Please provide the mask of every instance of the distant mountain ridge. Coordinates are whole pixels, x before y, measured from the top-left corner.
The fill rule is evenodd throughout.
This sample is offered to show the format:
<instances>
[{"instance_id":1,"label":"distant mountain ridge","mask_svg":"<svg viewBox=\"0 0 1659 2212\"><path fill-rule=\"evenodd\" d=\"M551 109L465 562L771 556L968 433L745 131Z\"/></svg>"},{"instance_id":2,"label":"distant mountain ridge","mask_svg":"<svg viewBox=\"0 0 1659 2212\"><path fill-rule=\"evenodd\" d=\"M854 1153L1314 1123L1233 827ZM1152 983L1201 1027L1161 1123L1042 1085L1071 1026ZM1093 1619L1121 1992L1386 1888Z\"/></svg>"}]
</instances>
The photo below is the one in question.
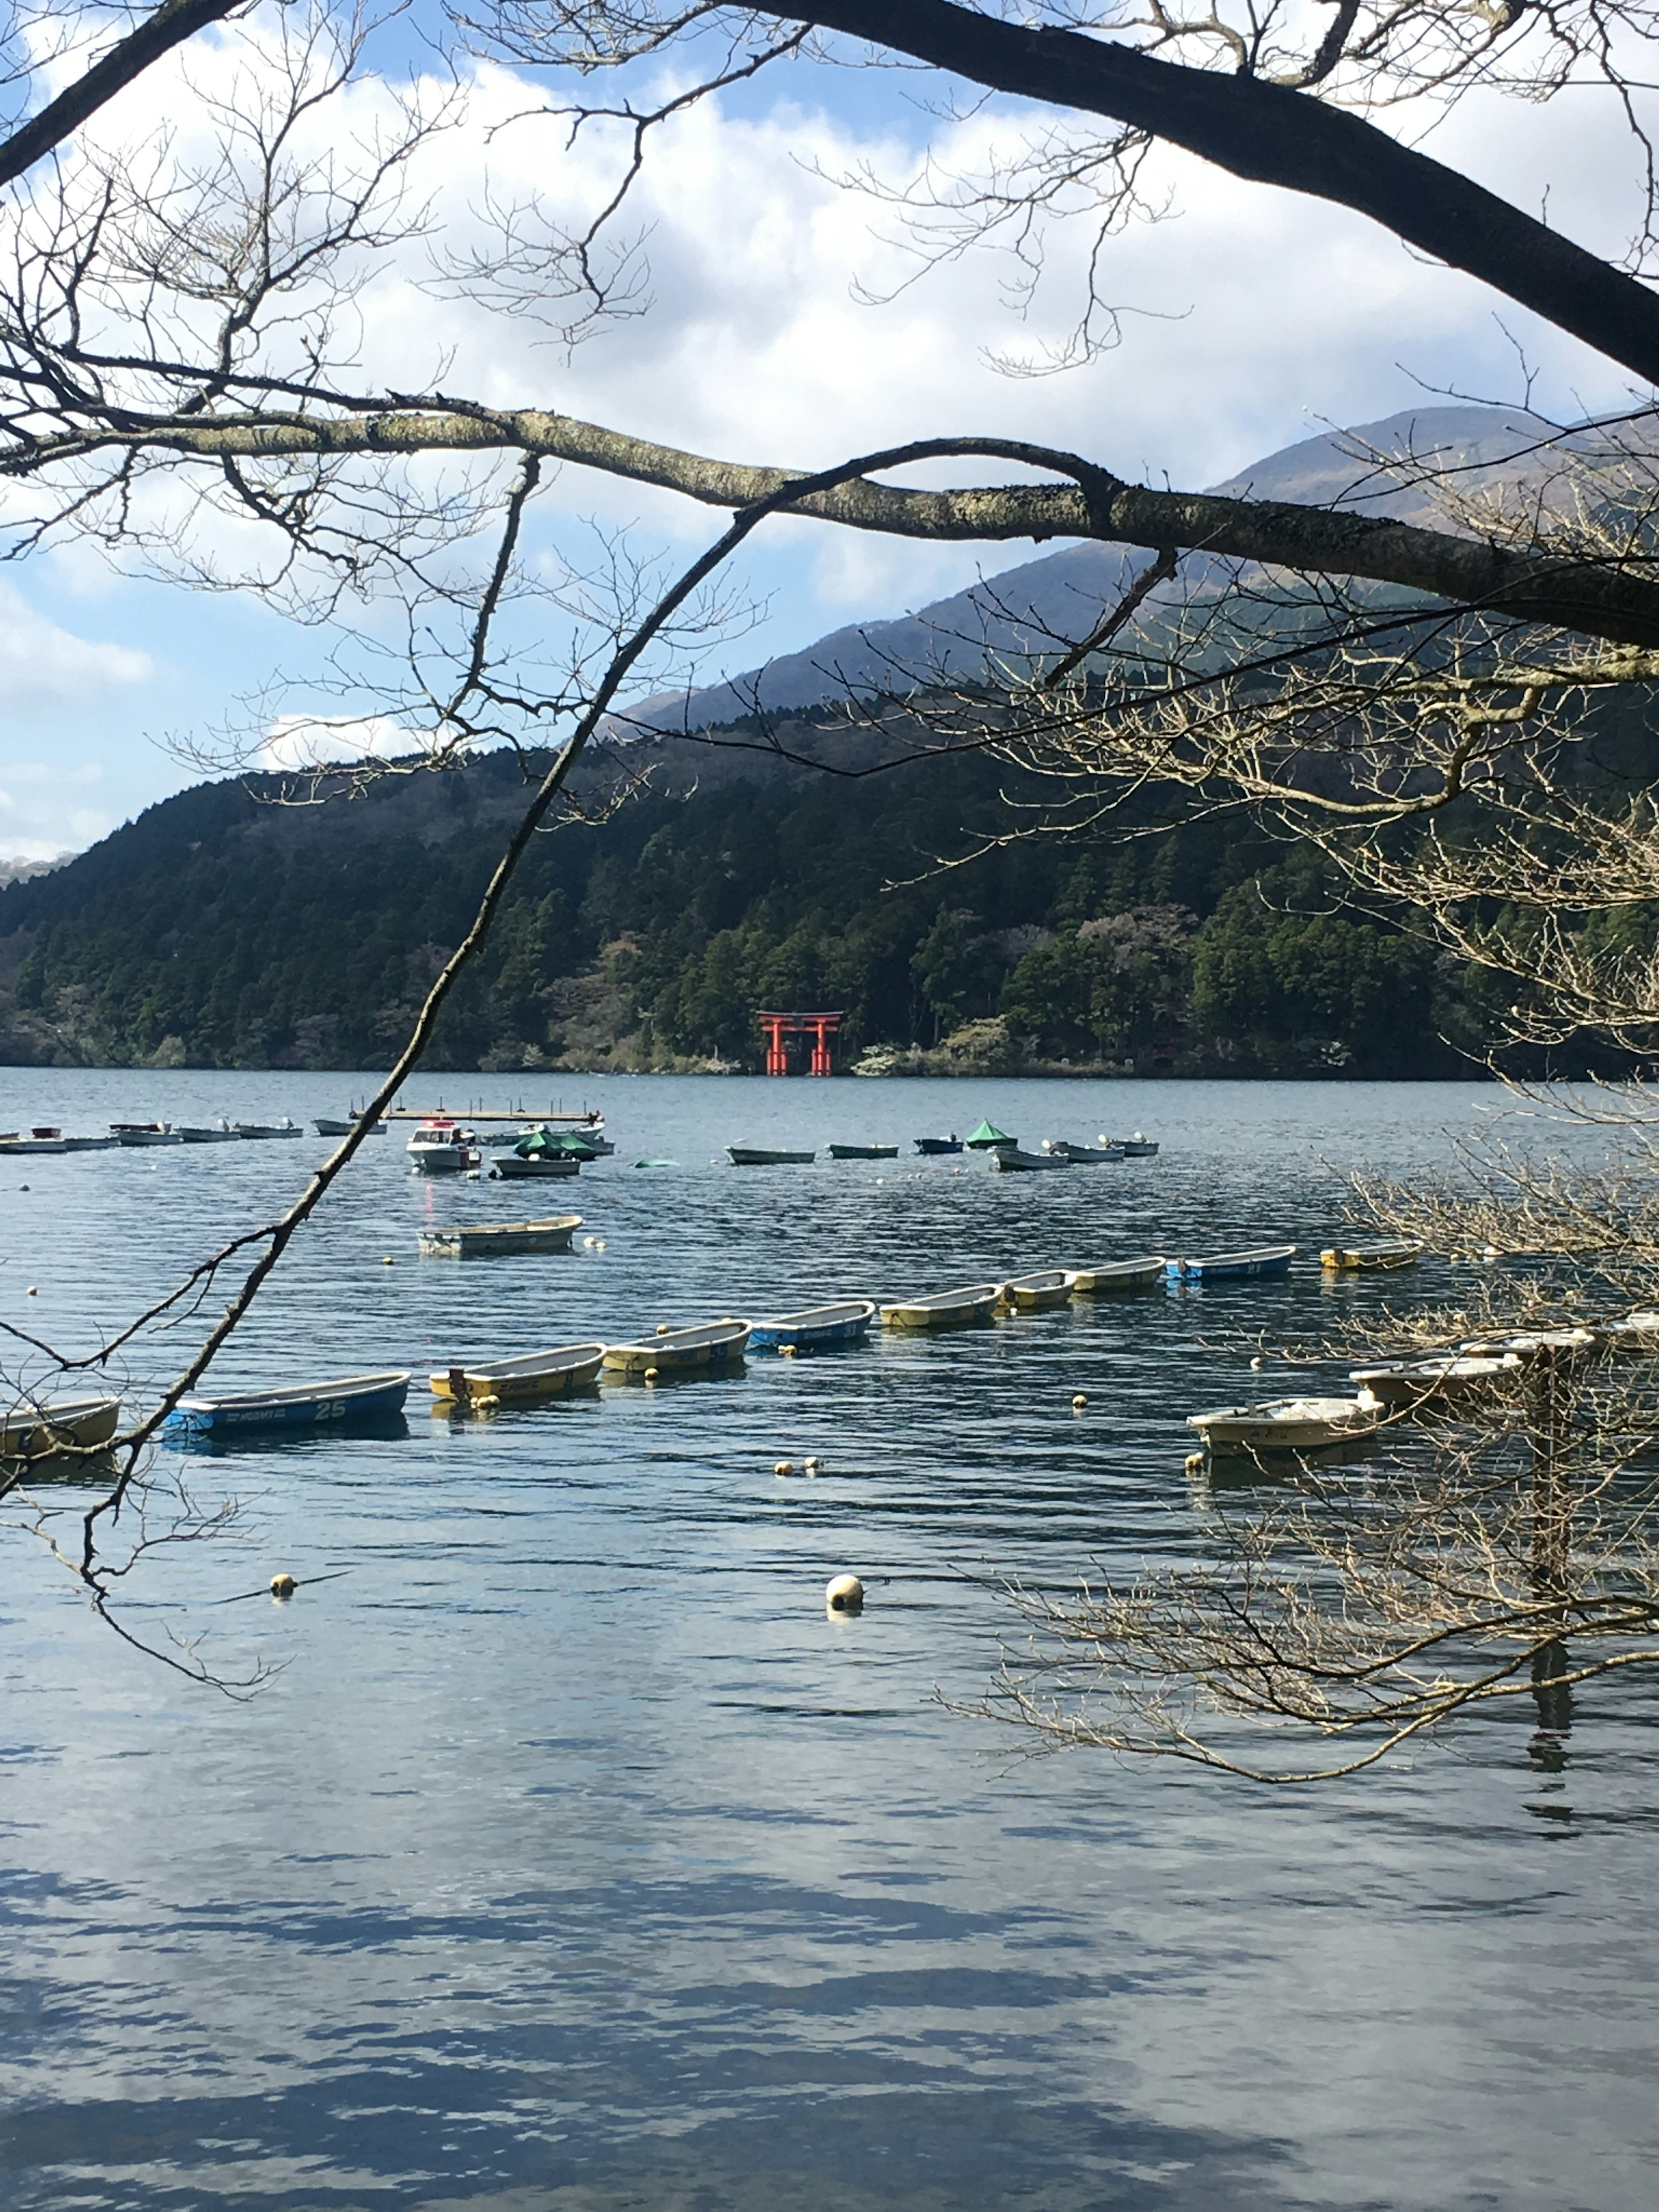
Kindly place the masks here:
<instances>
[{"instance_id":1,"label":"distant mountain ridge","mask_svg":"<svg viewBox=\"0 0 1659 2212\"><path fill-rule=\"evenodd\" d=\"M620 720L626 728L687 732L736 722L759 711L776 713L817 705L846 694L905 687L978 666L994 653L1026 651L1033 642L1084 635L1148 557L1140 552L1086 542L1031 560L906 616L846 626L795 652L721 683L646 700ZM1522 410L1443 405L1416 407L1349 431L1321 434L1272 453L1210 489L1224 495L1336 506L1425 525L1441 519L1420 485L1389 478L1373 457L1383 453L1456 468L1463 489L1521 479L1532 448L1559 436L1556 427Z\"/></svg>"}]
</instances>

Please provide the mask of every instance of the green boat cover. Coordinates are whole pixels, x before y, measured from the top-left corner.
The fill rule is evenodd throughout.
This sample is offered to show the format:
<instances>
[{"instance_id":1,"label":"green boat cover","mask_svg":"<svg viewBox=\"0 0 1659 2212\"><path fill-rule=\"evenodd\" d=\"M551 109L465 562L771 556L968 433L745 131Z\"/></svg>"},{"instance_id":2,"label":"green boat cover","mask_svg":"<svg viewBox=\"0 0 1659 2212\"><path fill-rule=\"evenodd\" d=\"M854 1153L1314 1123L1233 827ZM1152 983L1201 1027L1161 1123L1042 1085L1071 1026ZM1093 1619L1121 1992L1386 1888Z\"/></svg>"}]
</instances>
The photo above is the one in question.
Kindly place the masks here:
<instances>
[{"instance_id":1,"label":"green boat cover","mask_svg":"<svg viewBox=\"0 0 1659 2212\"><path fill-rule=\"evenodd\" d=\"M513 1149L521 1158L550 1155L573 1156L584 1160L594 1159L599 1156L592 1147L574 1131L553 1132L538 1128L519 1141Z\"/></svg>"},{"instance_id":2,"label":"green boat cover","mask_svg":"<svg viewBox=\"0 0 1659 2212\"><path fill-rule=\"evenodd\" d=\"M963 1142L969 1147L985 1148L1000 1145L1012 1145L1017 1141L983 1119L976 1128L967 1136Z\"/></svg>"}]
</instances>

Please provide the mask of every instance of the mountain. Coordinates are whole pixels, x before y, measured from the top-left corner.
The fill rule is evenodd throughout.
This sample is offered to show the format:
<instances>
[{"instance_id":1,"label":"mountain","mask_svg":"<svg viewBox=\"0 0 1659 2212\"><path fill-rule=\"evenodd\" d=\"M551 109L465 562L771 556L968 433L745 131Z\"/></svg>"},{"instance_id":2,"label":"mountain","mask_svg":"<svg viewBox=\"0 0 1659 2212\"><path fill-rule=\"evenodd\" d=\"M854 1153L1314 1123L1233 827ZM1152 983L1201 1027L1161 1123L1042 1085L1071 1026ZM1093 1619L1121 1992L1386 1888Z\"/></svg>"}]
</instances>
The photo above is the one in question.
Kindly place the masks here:
<instances>
[{"instance_id":1,"label":"mountain","mask_svg":"<svg viewBox=\"0 0 1659 2212\"><path fill-rule=\"evenodd\" d=\"M628 712L628 727L688 732L730 724L758 711L781 713L855 693L906 687L981 665L994 653L1018 653L1035 642L1084 636L1149 558L1144 552L1085 542L1011 568L909 615L839 629L809 647L720 684L648 699ZM1424 406L1346 432L1323 434L1286 447L1210 489L1232 496L1339 506L1421 524L1444 523L1420 483L1381 470L1376 456L1401 457L1413 477L1427 464L1455 469L1463 491L1535 479L1546 465L1533 458L1540 441L1559 437L1551 425L1525 412L1469 406ZM1185 563L1185 588L1201 580L1202 562Z\"/></svg>"}]
</instances>

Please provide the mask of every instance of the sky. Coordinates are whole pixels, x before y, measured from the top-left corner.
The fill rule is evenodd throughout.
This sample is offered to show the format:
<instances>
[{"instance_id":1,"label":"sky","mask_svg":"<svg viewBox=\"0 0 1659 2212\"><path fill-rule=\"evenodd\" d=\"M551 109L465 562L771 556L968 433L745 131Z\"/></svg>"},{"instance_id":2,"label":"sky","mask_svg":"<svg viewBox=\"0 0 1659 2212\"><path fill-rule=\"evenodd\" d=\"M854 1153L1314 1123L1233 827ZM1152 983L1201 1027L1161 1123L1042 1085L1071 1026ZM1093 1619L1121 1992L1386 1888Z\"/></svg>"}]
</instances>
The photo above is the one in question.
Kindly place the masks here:
<instances>
[{"instance_id":1,"label":"sky","mask_svg":"<svg viewBox=\"0 0 1659 2212\"><path fill-rule=\"evenodd\" d=\"M1062 345L1079 311L1086 222L1062 227L1036 301L1012 301L1008 254L981 245L927 268L890 204L849 179L910 179L929 146L941 167L967 172L1007 155L1031 125L1012 103L948 120L915 103L914 79L791 64L692 110L654 138L627 219L649 274L640 308L568 355L542 320L480 306L434 280L435 255L484 237L488 210L539 196L559 210L592 204L616 173L617 137L590 129L568 150L544 81L487 64L467 73L465 114L420 156L412 184L430 216L426 235L382 258L356 307L362 374L400 389L438 385L493 404L545 406L718 456L805 466L942 431L1032 437L1085 453L1120 475L1196 488L1332 424L1362 424L1449 392L1571 416L1627 404L1628 378L1464 276L1425 262L1363 219L1164 154L1155 163L1160 220L1135 222L1102 252L1100 289L1122 312L1119 343L1085 366L1038 377L1007 374L1007 356L1030 362ZM67 543L0 569L0 860L82 849L167 793L200 779L200 749L226 726L264 731L278 759L285 731L331 708L328 630L301 628L249 595L199 592L85 543ZM848 623L903 613L1048 548L930 548L793 523L769 525L735 579L748 620L702 646L702 681L744 669ZM1606 106L1583 93L1542 106L1479 95L1435 124L1427 148L1589 245L1617 255L1626 244L1637 162ZM716 532L719 518L668 495L567 471L539 497L528 541L532 562L602 564L618 544L678 565ZM185 155L205 144L205 104L270 64L258 17L249 30L216 33L129 92L94 127L105 149L151 148L167 127ZM341 145L385 124L392 77L415 65L407 41L348 93L326 127Z\"/></svg>"}]
</instances>

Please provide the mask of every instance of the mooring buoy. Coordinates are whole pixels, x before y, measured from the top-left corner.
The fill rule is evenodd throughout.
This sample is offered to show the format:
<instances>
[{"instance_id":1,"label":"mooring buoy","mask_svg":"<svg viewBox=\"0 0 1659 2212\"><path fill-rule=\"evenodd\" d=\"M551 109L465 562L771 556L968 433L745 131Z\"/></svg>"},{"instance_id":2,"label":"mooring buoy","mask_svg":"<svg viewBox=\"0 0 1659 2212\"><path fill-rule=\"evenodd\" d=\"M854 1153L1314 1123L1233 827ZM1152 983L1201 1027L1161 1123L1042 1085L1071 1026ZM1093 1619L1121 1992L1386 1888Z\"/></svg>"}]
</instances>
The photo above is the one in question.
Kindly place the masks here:
<instances>
[{"instance_id":1,"label":"mooring buoy","mask_svg":"<svg viewBox=\"0 0 1659 2212\"><path fill-rule=\"evenodd\" d=\"M776 1477L786 1477L793 1474L793 1462L787 1460L780 1460L775 1462L774 1473Z\"/></svg>"},{"instance_id":2,"label":"mooring buoy","mask_svg":"<svg viewBox=\"0 0 1659 2212\"><path fill-rule=\"evenodd\" d=\"M1085 1407L1089 1401L1086 1394L1079 1392L1073 1395L1072 1404L1074 1410L1080 1410Z\"/></svg>"},{"instance_id":3,"label":"mooring buoy","mask_svg":"<svg viewBox=\"0 0 1659 2212\"><path fill-rule=\"evenodd\" d=\"M864 1598L864 1587L859 1577L850 1573L844 1573L831 1579L825 1590L826 1610L833 1614L853 1614L861 1612Z\"/></svg>"},{"instance_id":4,"label":"mooring buoy","mask_svg":"<svg viewBox=\"0 0 1659 2212\"><path fill-rule=\"evenodd\" d=\"M273 1598L284 1601L291 1597L297 1586L295 1579L289 1572L283 1571L271 1576L269 1587Z\"/></svg>"}]
</instances>

